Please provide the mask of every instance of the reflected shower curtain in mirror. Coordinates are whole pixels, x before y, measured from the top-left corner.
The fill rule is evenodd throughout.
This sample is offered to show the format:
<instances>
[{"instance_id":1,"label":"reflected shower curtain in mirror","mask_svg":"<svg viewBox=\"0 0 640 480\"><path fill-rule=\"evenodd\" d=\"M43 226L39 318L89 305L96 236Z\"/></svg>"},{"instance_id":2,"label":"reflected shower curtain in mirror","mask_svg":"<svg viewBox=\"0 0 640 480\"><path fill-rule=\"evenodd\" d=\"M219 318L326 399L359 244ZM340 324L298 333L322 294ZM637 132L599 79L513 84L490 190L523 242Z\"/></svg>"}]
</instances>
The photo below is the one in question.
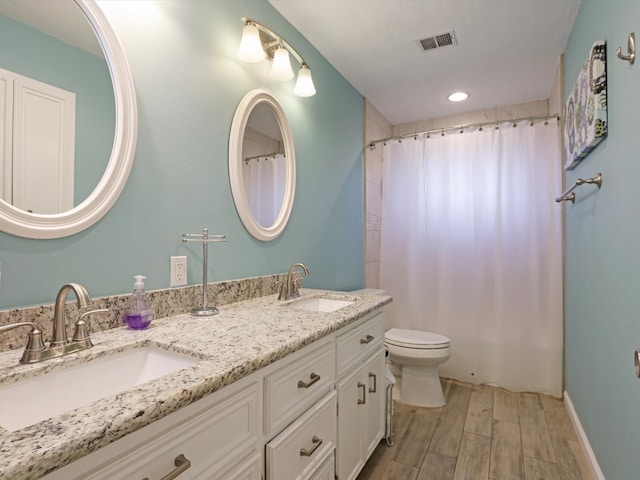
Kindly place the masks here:
<instances>
[{"instance_id":1,"label":"reflected shower curtain in mirror","mask_svg":"<svg viewBox=\"0 0 640 480\"><path fill-rule=\"evenodd\" d=\"M252 212L258 223L264 227L269 227L273 225L282 208L285 190L286 178L286 158L282 153L266 157L255 158L244 162L242 172L247 199Z\"/></svg>"},{"instance_id":2,"label":"reflected shower curtain in mirror","mask_svg":"<svg viewBox=\"0 0 640 480\"><path fill-rule=\"evenodd\" d=\"M563 329L563 306L561 209L553 200L562 189L559 126L553 123L494 129L388 142L384 149L380 285L395 299L386 310L387 326L429 331L451 338L452 357L439 367L441 376L470 382L495 384L513 391L535 391L560 396L562 389Z\"/></svg>"}]
</instances>

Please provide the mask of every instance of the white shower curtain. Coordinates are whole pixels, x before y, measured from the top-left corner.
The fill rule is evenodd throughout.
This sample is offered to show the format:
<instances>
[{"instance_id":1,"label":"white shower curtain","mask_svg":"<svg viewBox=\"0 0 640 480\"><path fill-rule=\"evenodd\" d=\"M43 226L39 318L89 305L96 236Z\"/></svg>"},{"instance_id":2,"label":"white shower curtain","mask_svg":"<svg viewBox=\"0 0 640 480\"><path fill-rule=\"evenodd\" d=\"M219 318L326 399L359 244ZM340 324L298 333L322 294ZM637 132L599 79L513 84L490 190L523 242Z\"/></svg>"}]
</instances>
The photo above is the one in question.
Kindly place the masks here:
<instances>
[{"instance_id":1,"label":"white shower curtain","mask_svg":"<svg viewBox=\"0 0 640 480\"><path fill-rule=\"evenodd\" d=\"M249 205L252 212L259 224L265 227L272 226L280 213L284 197L286 182L286 158L282 153L267 157L255 158L243 164L243 179Z\"/></svg>"},{"instance_id":2,"label":"white shower curtain","mask_svg":"<svg viewBox=\"0 0 640 480\"><path fill-rule=\"evenodd\" d=\"M380 285L395 299L387 309L387 326L423 330L443 334L451 339L452 357L439 367L441 376L472 382L498 385L513 391L534 391L560 396L562 389L563 329L563 306L561 208L553 200L562 189L559 132L557 121L548 123L452 134L389 142L384 151Z\"/></svg>"}]
</instances>

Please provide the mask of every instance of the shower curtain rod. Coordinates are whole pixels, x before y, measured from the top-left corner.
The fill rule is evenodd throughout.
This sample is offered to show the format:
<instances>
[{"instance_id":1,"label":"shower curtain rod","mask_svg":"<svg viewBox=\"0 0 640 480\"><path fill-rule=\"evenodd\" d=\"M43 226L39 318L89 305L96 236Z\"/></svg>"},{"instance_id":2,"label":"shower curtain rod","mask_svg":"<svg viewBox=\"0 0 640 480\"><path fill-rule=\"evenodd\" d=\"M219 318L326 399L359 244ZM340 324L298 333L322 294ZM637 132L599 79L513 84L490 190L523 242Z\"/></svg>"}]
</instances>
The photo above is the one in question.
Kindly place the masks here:
<instances>
[{"instance_id":1,"label":"shower curtain rod","mask_svg":"<svg viewBox=\"0 0 640 480\"><path fill-rule=\"evenodd\" d=\"M277 151L279 152L275 152L249 157L244 158L243 160L246 164L252 160L259 160L263 158L267 160L270 158L275 159L277 155L282 155L286 157L285 152Z\"/></svg>"},{"instance_id":2,"label":"shower curtain rod","mask_svg":"<svg viewBox=\"0 0 640 480\"><path fill-rule=\"evenodd\" d=\"M494 126L497 130L501 124L508 123L512 123L514 128L519 123L525 121L531 122L530 125L540 121L547 121L554 118L556 118L559 123L560 119L559 114L552 114L554 115L535 116L484 122L447 127L428 130L394 136L381 139L370 142L368 146L371 150L375 149L376 144L394 140L400 141L406 138L412 138L417 139L417 135L429 135L438 133L442 135L448 132L457 130L461 133L464 133L464 129L477 128L481 129L486 126Z\"/></svg>"}]
</instances>

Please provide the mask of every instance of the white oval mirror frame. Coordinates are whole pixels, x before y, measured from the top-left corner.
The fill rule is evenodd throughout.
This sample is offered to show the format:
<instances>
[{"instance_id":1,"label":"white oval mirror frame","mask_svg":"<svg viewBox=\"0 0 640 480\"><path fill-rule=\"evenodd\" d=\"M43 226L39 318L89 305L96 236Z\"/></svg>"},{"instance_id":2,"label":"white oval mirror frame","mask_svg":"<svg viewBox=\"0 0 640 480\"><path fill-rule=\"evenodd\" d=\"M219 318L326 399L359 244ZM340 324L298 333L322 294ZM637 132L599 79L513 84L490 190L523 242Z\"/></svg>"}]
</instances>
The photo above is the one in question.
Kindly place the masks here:
<instances>
[{"instance_id":1,"label":"white oval mirror frame","mask_svg":"<svg viewBox=\"0 0 640 480\"><path fill-rule=\"evenodd\" d=\"M229 146L229 174L232 193L235 205L242 222L249 233L259 240L266 241L272 240L279 236L285 228L291 213L295 192L295 181L296 177L294 144L290 127L284 111L279 103L271 93L264 89L253 89L245 95L237 108L232 122ZM278 123L283 139L286 162L286 173L284 197L280 211L274 222L271 226L263 226L256 219L250 207L243 180L242 165L242 158L244 135L248 120L254 108L261 103L267 104L273 111Z\"/></svg>"},{"instance_id":2,"label":"white oval mirror frame","mask_svg":"<svg viewBox=\"0 0 640 480\"><path fill-rule=\"evenodd\" d=\"M25 238L42 239L60 238L80 232L94 224L104 216L116 201L125 185L133 163L137 137L137 107L133 79L123 50L109 22L94 0L74 0L92 26L103 49L111 75L114 90L116 117L114 144L107 167L97 186L85 200L71 210L58 214L46 215L29 213L16 208L0 199L0 231Z\"/></svg>"}]
</instances>

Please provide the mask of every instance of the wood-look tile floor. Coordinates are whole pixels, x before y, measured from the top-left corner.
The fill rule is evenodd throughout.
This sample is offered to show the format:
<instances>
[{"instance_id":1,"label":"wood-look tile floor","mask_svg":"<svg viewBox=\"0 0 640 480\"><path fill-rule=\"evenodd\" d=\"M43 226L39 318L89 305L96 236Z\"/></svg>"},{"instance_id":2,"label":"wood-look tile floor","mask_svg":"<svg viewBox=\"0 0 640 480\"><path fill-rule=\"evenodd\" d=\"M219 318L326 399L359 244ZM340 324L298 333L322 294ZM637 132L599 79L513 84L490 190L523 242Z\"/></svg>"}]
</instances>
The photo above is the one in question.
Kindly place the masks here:
<instances>
[{"instance_id":1,"label":"wood-look tile floor","mask_svg":"<svg viewBox=\"0 0 640 480\"><path fill-rule=\"evenodd\" d=\"M422 408L395 402L394 411L395 438L393 446L388 447L384 440L380 443L356 480L593 480L582 448L562 400L534 393L513 393L503 389L484 385L476 386L460 382L442 379L446 405L440 408Z\"/></svg>"}]
</instances>

